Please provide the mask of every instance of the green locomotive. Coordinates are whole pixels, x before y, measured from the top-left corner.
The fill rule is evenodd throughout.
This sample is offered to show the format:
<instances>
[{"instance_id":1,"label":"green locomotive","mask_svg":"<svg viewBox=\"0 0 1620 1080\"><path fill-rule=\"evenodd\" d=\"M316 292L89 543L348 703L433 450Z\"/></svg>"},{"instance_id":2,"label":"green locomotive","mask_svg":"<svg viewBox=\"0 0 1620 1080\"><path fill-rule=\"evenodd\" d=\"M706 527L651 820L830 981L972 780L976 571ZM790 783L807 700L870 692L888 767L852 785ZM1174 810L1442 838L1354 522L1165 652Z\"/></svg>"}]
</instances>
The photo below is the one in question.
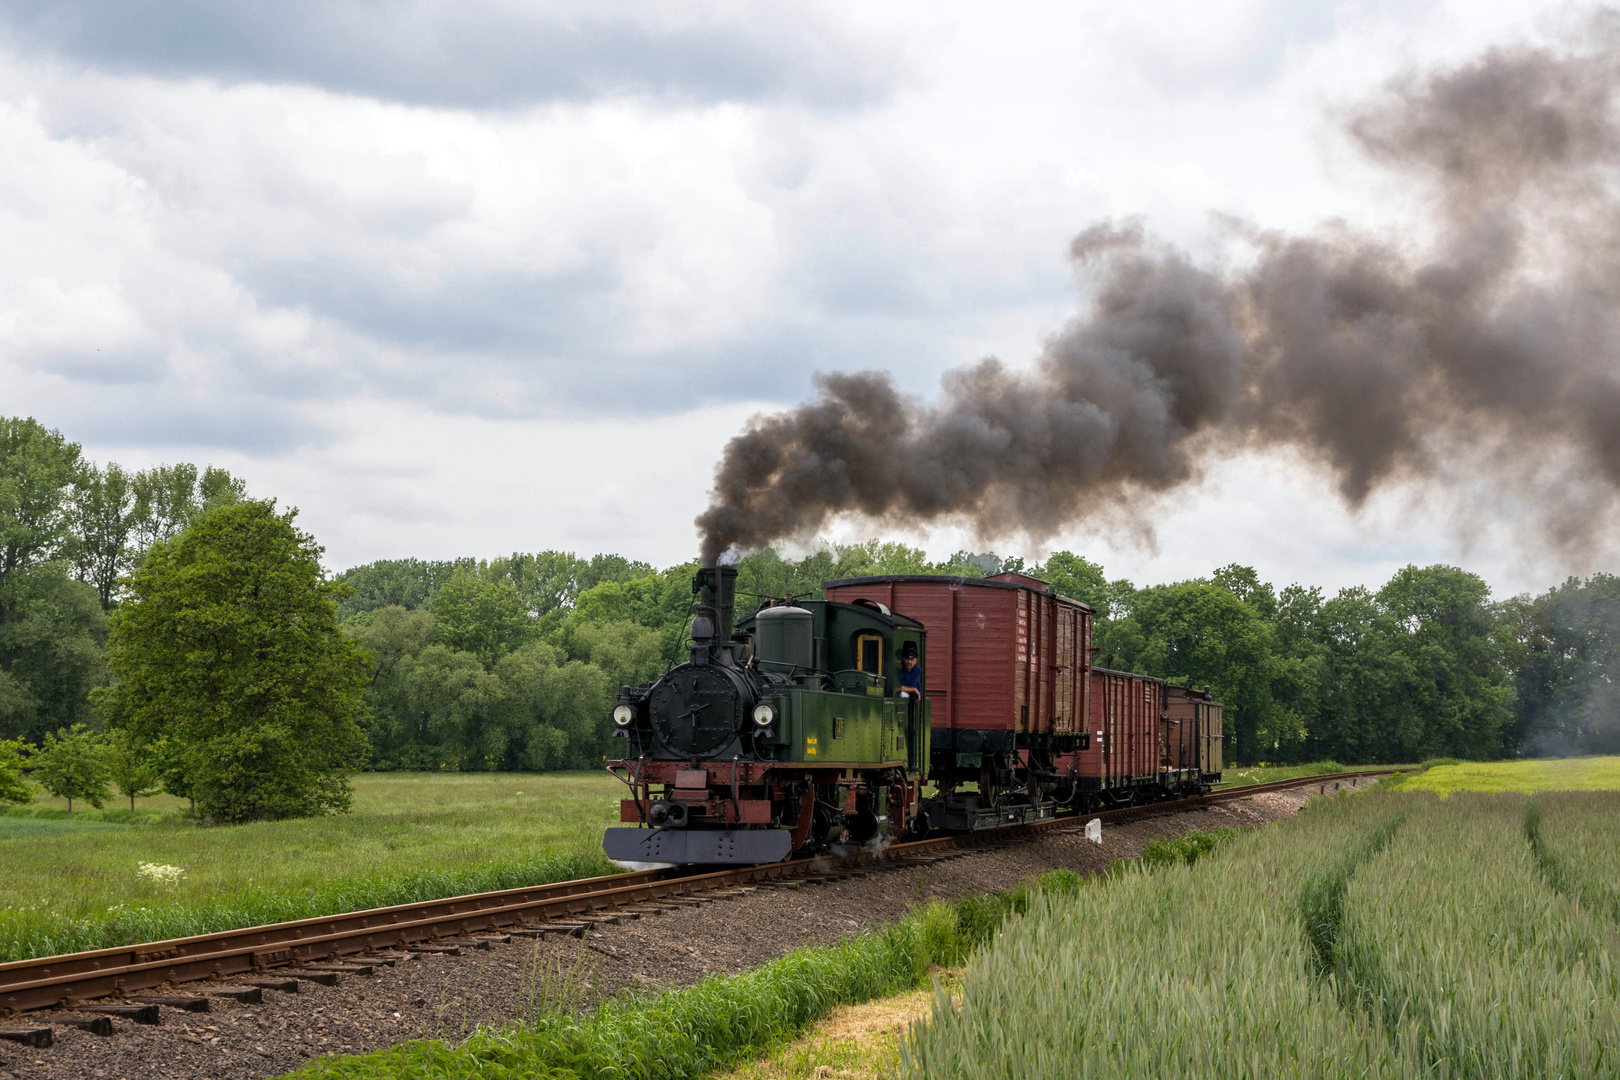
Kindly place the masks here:
<instances>
[{"instance_id":1,"label":"green locomotive","mask_svg":"<svg viewBox=\"0 0 1620 1080\"><path fill-rule=\"evenodd\" d=\"M819 600L766 607L732 626L736 570L706 565L693 579L699 607L691 629L691 658L649 685L623 689L614 711L615 735L628 741L624 755L610 765L631 790L621 804L621 820L634 825L608 830L603 843L608 856L623 861L690 863L756 863L845 843L886 843L923 827L919 809L930 756L930 704L919 694L902 694L902 666L927 666L927 636L922 624L875 604Z\"/></svg>"}]
</instances>

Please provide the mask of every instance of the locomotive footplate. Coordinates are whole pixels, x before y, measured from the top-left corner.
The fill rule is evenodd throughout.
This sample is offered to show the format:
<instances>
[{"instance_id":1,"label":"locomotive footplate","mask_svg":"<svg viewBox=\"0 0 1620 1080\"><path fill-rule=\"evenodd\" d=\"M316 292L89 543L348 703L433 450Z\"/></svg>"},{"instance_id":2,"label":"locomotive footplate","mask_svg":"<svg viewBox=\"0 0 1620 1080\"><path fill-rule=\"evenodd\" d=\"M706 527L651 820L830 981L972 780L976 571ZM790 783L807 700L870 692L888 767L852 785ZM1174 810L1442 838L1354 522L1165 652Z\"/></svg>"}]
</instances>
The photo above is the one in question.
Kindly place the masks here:
<instances>
[{"instance_id":1,"label":"locomotive footplate","mask_svg":"<svg viewBox=\"0 0 1620 1080\"><path fill-rule=\"evenodd\" d=\"M953 799L949 801L931 800L924 804L930 828L951 832L965 832L985 830L1045 820L1055 816L1057 805L1049 801L1037 805L1018 803L989 807L981 806L975 797Z\"/></svg>"},{"instance_id":2,"label":"locomotive footplate","mask_svg":"<svg viewBox=\"0 0 1620 1080\"><path fill-rule=\"evenodd\" d=\"M783 829L609 828L604 835L604 851L610 859L633 862L659 862L679 864L752 864L776 862L788 857L792 846L792 833Z\"/></svg>"}]
</instances>

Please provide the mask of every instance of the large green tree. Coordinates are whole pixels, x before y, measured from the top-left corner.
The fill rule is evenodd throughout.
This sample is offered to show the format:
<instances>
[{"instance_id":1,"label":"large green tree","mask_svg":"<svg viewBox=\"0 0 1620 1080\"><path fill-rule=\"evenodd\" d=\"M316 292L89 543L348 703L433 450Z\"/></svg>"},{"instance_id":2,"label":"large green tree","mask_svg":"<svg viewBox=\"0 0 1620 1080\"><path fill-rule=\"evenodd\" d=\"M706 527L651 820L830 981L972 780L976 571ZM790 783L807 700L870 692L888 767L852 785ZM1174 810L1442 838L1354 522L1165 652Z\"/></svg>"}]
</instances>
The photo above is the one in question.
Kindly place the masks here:
<instances>
[{"instance_id":1,"label":"large green tree","mask_svg":"<svg viewBox=\"0 0 1620 1080\"><path fill-rule=\"evenodd\" d=\"M696 564L681 564L664 571L624 582L604 581L581 593L563 629L564 638L569 638L583 625L629 621L648 628L659 634L661 655L666 666L684 660L694 600L691 586ZM588 655L576 647L576 655Z\"/></svg>"},{"instance_id":2,"label":"large green tree","mask_svg":"<svg viewBox=\"0 0 1620 1080\"><path fill-rule=\"evenodd\" d=\"M350 798L347 776L364 760L365 740L360 725L370 661L338 627L335 603L343 588L324 579L316 541L293 527L294 512L278 513L272 502L246 501L209 510L171 539L156 542L129 581L128 598L115 614L108 659L131 726L143 740L171 739L183 755L191 795L201 816L220 822L292 817L348 809Z\"/></svg>"},{"instance_id":3,"label":"large green tree","mask_svg":"<svg viewBox=\"0 0 1620 1080\"><path fill-rule=\"evenodd\" d=\"M430 604L439 640L450 649L472 653L486 667L493 665L500 657L533 639L538 628L517 589L508 581L487 581L469 569L457 571L435 594Z\"/></svg>"},{"instance_id":4,"label":"large green tree","mask_svg":"<svg viewBox=\"0 0 1620 1080\"><path fill-rule=\"evenodd\" d=\"M25 735L37 740L48 730L72 722L88 688L83 679L88 653L94 653L94 627L79 607L63 567L74 557L73 496L85 470L79 446L30 418L0 418L0 737ZM59 632L67 636L60 642L52 635Z\"/></svg>"},{"instance_id":5,"label":"large green tree","mask_svg":"<svg viewBox=\"0 0 1620 1080\"><path fill-rule=\"evenodd\" d=\"M615 689L622 686L643 684L656 678L665 668L659 633L651 628L626 620L596 622L583 622L574 627L569 643L575 655L601 670Z\"/></svg>"},{"instance_id":6,"label":"large green tree","mask_svg":"<svg viewBox=\"0 0 1620 1080\"><path fill-rule=\"evenodd\" d=\"M612 677L594 664L576 660L570 661L556 649L538 642L505 656L497 667L504 691L498 711L509 742L508 756L524 763L524 768L586 767L599 766L608 743L608 713L618 688Z\"/></svg>"},{"instance_id":7,"label":"large green tree","mask_svg":"<svg viewBox=\"0 0 1620 1080\"><path fill-rule=\"evenodd\" d=\"M1426 718L1409 692L1418 675L1400 642L1406 631L1379 601L1377 595L1363 587L1349 587L1302 614L1303 635L1315 644L1318 697L1303 757L1369 764L1416 759L1412 749L1424 743Z\"/></svg>"},{"instance_id":8,"label":"large green tree","mask_svg":"<svg viewBox=\"0 0 1620 1080\"><path fill-rule=\"evenodd\" d=\"M14 612L18 602L10 590L17 576L39 564L72 554L72 495L84 469L80 447L30 418L0 418L0 622Z\"/></svg>"},{"instance_id":9,"label":"large green tree","mask_svg":"<svg viewBox=\"0 0 1620 1080\"><path fill-rule=\"evenodd\" d=\"M1507 662L1509 629L1499 609L1491 603L1489 585L1479 576L1451 566L1402 567L1377 594L1378 603L1400 629L1391 646L1412 675L1403 692L1413 714L1422 718L1421 727L1391 735L1396 757L1408 760L1437 756L1487 758L1499 756L1511 725L1511 675Z\"/></svg>"}]
</instances>

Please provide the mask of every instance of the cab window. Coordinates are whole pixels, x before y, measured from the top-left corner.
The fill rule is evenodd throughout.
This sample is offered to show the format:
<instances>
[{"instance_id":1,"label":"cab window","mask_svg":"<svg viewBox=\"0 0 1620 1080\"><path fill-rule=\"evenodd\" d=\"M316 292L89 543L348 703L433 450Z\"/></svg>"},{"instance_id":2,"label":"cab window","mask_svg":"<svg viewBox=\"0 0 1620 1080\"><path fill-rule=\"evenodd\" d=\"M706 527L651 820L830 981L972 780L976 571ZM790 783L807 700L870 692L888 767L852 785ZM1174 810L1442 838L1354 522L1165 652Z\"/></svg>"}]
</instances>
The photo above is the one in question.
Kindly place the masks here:
<instances>
[{"instance_id":1,"label":"cab window","mask_svg":"<svg viewBox=\"0 0 1620 1080\"><path fill-rule=\"evenodd\" d=\"M856 662L858 670L879 676L883 676L883 637L875 633L861 633L856 637Z\"/></svg>"}]
</instances>

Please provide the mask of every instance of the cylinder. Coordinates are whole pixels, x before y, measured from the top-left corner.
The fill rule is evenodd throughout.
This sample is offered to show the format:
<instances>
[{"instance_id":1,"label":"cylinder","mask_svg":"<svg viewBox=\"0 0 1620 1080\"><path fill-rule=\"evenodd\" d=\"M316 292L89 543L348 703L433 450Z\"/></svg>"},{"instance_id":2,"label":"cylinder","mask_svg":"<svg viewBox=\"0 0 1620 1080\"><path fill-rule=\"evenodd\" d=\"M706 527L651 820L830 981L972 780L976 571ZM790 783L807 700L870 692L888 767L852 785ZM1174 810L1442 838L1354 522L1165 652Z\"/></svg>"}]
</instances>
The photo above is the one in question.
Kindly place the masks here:
<instances>
[{"instance_id":1,"label":"cylinder","mask_svg":"<svg viewBox=\"0 0 1620 1080\"><path fill-rule=\"evenodd\" d=\"M814 632L814 618L809 610L794 606L777 606L763 609L757 613L755 625L755 657L759 664L782 670L794 667L811 668L813 664Z\"/></svg>"}]
</instances>

